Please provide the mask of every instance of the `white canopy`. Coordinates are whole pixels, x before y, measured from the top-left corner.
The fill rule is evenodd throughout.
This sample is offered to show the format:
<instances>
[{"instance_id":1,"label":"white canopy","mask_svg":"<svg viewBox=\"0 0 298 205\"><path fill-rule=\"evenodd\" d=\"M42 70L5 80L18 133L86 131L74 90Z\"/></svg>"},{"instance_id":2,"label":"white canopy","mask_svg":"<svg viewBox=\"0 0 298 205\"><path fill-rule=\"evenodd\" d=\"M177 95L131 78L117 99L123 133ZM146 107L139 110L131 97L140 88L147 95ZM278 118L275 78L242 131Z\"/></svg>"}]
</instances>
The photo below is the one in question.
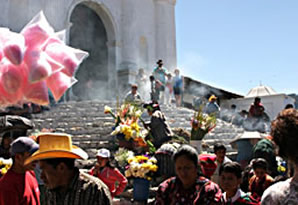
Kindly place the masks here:
<instances>
[{"instance_id":1,"label":"white canopy","mask_svg":"<svg viewBox=\"0 0 298 205\"><path fill-rule=\"evenodd\" d=\"M254 97L263 96L274 95L279 94L276 91L271 88L272 87L266 86L261 85L251 89L245 97L245 98Z\"/></svg>"}]
</instances>

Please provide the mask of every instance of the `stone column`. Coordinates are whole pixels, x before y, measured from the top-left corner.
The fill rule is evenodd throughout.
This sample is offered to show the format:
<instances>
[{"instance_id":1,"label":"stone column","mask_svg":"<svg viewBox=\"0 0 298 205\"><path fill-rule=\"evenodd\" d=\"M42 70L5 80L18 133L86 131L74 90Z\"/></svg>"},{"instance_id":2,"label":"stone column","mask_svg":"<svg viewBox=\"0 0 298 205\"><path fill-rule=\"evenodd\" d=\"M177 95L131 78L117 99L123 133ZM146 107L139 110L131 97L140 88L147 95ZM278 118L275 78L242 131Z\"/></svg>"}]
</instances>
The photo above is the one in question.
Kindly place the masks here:
<instances>
[{"instance_id":1,"label":"stone column","mask_svg":"<svg viewBox=\"0 0 298 205\"><path fill-rule=\"evenodd\" d=\"M156 59L163 59L164 63L164 66L170 70L172 70L176 68L177 61L176 56L176 39L175 16L175 10L176 0L155 0L155 10L156 32Z\"/></svg>"},{"instance_id":2,"label":"stone column","mask_svg":"<svg viewBox=\"0 0 298 205\"><path fill-rule=\"evenodd\" d=\"M122 19L121 26L122 24L121 31L121 58L120 63L118 69L118 85L120 92L128 89L130 83L135 83L135 77L137 72L138 52L138 42L137 21L136 23L137 15L134 0L122 0Z\"/></svg>"}]
</instances>

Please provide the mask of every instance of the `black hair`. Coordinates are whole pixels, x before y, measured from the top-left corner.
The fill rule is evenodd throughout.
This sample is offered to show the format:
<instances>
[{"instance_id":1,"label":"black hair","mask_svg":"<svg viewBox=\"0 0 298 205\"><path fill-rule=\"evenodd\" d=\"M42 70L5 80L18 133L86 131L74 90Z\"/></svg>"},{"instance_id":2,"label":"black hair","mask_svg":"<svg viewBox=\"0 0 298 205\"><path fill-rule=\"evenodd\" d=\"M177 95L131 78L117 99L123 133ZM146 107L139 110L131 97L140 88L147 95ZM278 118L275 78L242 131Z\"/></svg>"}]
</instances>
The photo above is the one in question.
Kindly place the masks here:
<instances>
[{"instance_id":1,"label":"black hair","mask_svg":"<svg viewBox=\"0 0 298 205\"><path fill-rule=\"evenodd\" d=\"M156 78L152 75L150 75L149 79L151 80L149 81L154 81L155 79Z\"/></svg>"},{"instance_id":2,"label":"black hair","mask_svg":"<svg viewBox=\"0 0 298 205\"><path fill-rule=\"evenodd\" d=\"M49 159L40 160L43 161L50 165L54 168L56 168L60 163L64 163L70 170L74 169L75 165L75 159L69 158L53 158Z\"/></svg>"},{"instance_id":3,"label":"black hair","mask_svg":"<svg viewBox=\"0 0 298 205\"><path fill-rule=\"evenodd\" d=\"M284 109L287 109L294 108L293 104L287 104Z\"/></svg>"},{"instance_id":4,"label":"black hair","mask_svg":"<svg viewBox=\"0 0 298 205\"><path fill-rule=\"evenodd\" d=\"M190 146L191 145L183 144L185 145L181 145L174 154L173 157L173 161L176 162L177 158L181 157L182 156L186 156L189 160L193 161L194 164L197 168L198 166L198 154L196 150L194 150L196 149Z\"/></svg>"},{"instance_id":5,"label":"black hair","mask_svg":"<svg viewBox=\"0 0 298 205\"><path fill-rule=\"evenodd\" d=\"M242 170L241 165L237 162L228 162L224 163L220 168L219 173L220 176L223 172L230 173L235 174L235 175L238 179L242 178Z\"/></svg>"},{"instance_id":6,"label":"black hair","mask_svg":"<svg viewBox=\"0 0 298 205\"><path fill-rule=\"evenodd\" d=\"M220 150L225 150L226 152L226 146L225 148L224 144L220 143L216 143L214 146L213 151L214 149L214 153L215 153Z\"/></svg>"},{"instance_id":7,"label":"black hair","mask_svg":"<svg viewBox=\"0 0 298 205\"><path fill-rule=\"evenodd\" d=\"M253 159L251 162L253 169L256 170L257 168L261 168L262 169L267 170L268 164L266 160L262 158L255 158L257 159Z\"/></svg>"},{"instance_id":8,"label":"black hair","mask_svg":"<svg viewBox=\"0 0 298 205\"><path fill-rule=\"evenodd\" d=\"M254 101L261 101L261 98L259 97L255 97Z\"/></svg>"}]
</instances>

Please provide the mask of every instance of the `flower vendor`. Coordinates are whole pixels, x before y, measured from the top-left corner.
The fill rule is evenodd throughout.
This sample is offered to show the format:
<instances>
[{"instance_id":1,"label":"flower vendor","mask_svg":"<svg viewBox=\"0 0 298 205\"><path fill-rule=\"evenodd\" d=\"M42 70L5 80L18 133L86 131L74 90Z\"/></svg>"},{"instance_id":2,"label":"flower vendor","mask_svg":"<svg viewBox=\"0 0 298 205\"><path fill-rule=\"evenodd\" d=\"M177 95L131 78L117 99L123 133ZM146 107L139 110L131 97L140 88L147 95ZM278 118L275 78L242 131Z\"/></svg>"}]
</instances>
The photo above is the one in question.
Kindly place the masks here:
<instances>
[{"instance_id":1,"label":"flower vendor","mask_svg":"<svg viewBox=\"0 0 298 205\"><path fill-rule=\"evenodd\" d=\"M173 136L173 134L169 126L163 113L162 113L158 104L151 102L147 103L143 106L146 110L147 108L148 113L151 118L150 122L145 124L146 127L150 129L150 132L153 138L153 143L156 149L157 149L164 143L171 140Z\"/></svg>"},{"instance_id":2,"label":"flower vendor","mask_svg":"<svg viewBox=\"0 0 298 205\"><path fill-rule=\"evenodd\" d=\"M103 181L108 187L111 193L112 197L114 197L122 193L126 186L128 182L125 176L123 176L119 170L111 165L110 162L110 156L111 158L110 152L108 149L102 148L103 149L99 149L96 156L97 156L97 162L95 166L89 171L89 175L90 174L97 177ZM118 182L118 186L115 185L116 182Z\"/></svg>"}]
</instances>

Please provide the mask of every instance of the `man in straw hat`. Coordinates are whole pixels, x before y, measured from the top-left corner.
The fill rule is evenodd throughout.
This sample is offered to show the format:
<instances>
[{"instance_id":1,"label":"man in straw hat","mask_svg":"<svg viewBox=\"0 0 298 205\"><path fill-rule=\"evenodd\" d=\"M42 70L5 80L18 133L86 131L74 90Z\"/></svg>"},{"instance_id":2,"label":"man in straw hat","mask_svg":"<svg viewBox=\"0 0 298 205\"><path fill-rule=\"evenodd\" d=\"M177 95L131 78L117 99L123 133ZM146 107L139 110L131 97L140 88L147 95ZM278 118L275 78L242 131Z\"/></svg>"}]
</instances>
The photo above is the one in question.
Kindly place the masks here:
<instances>
[{"instance_id":1,"label":"man in straw hat","mask_svg":"<svg viewBox=\"0 0 298 205\"><path fill-rule=\"evenodd\" d=\"M219 113L220 109L220 108L216 101L217 99L218 98L214 95L211 95L208 100L209 101L206 106L205 109L205 113L210 114L214 113L217 114Z\"/></svg>"},{"instance_id":2,"label":"man in straw hat","mask_svg":"<svg viewBox=\"0 0 298 205\"><path fill-rule=\"evenodd\" d=\"M40 146L39 150L26 160L25 164L35 161L39 161L39 164L42 171L41 176L47 188L45 192L45 204L48 205L85 205L83 204L93 205L112 204L111 197L108 189L104 183L101 180L80 171L75 166L75 159L82 159L86 160L88 157L87 153L78 147L73 145L72 144L71 136L63 133L41 133L37 139Z\"/></svg>"},{"instance_id":3,"label":"man in straw hat","mask_svg":"<svg viewBox=\"0 0 298 205\"><path fill-rule=\"evenodd\" d=\"M34 152L39 148L38 144L35 141L28 137L20 137L12 142L10 151L13 161L12 167L8 171L0 180L0 205L15 205L19 204L28 205L40 205L40 194L37 181L33 171L35 163L29 163L26 165L24 165L25 160Z\"/></svg>"}]
</instances>

